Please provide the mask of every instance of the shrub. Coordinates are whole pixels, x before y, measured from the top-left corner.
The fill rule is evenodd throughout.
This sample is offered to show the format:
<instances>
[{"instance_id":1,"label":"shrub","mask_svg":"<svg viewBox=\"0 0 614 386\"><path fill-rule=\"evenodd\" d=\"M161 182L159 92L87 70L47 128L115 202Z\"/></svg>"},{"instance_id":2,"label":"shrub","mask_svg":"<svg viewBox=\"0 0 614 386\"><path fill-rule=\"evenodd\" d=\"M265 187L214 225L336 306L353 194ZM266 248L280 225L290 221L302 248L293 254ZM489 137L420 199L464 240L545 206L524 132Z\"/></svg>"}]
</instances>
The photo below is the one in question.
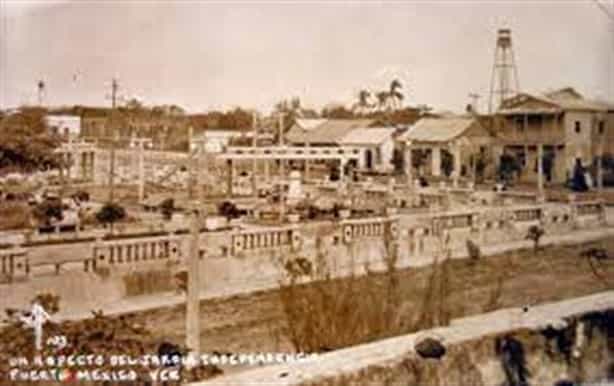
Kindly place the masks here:
<instances>
[{"instance_id":1,"label":"shrub","mask_svg":"<svg viewBox=\"0 0 614 386\"><path fill-rule=\"evenodd\" d=\"M59 221L63 219L63 206L60 200L45 200L39 204L34 208L33 213L34 217L41 223L48 226L53 219Z\"/></svg>"},{"instance_id":2,"label":"shrub","mask_svg":"<svg viewBox=\"0 0 614 386\"><path fill-rule=\"evenodd\" d=\"M170 220L175 209L174 200L173 198L166 198L160 205L160 209L162 213L162 214L166 220Z\"/></svg>"},{"instance_id":3,"label":"shrub","mask_svg":"<svg viewBox=\"0 0 614 386\"><path fill-rule=\"evenodd\" d=\"M537 252L539 248L539 244L541 239L545 234L545 230L541 227L536 225L533 225L528 229L527 234L524 238L532 241L534 245L534 252Z\"/></svg>"},{"instance_id":4,"label":"shrub","mask_svg":"<svg viewBox=\"0 0 614 386\"><path fill-rule=\"evenodd\" d=\"M109 224L112 228L114 223L126 218L126 212L124 208L118 204L114 203L106 203L96 214L96 218L100 223L105 224Z\"/></svg>"},{"instance_id":5,"label":"shrub","mask_svg":"<svg viewBox=\"0 0 614 386\"><path fill-rule=\"evenodd\" d=\"M238 209L234 203L227 201L225 201L218 205L218 213L223 216L228 218L229 219L234 219L239 217L242 215L242 211Z\"/></svg>"}]
</instances>

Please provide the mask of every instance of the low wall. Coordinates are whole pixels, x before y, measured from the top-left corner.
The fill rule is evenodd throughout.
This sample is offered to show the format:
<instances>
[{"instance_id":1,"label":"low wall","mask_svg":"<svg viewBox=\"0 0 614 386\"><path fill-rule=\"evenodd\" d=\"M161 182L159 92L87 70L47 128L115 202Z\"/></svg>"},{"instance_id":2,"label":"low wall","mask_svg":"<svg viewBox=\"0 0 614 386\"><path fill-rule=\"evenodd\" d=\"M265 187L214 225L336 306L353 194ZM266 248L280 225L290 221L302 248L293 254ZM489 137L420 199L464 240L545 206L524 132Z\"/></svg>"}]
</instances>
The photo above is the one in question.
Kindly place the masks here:
<instances>
[{"instance_id":1,"label":"low wall","mask_svg":"<svg viewBox=\"0 0 614 386\"><path fill-rule=\"evenodd\" d=\"M547 236L566 234L573 238L578 230L602 228L604 236L611 231L603 228L606 224L603 205L599 201L570 205L531 205L407 215L390 211L382 216L289 224L282 226L250 226L235 229L200 233L201 258L206 259L206 264L202 264L203 291L214 292L235 287L243 292L261 285L275 286L284 274L284 264L289 258L300 257L315 261L321 249L326 251L326 260L333 276L341 276L351 271L362 273L365 269L376 270L385 268L385 257L392 239L398 244L397 267L420 266L429 264L446 249L454 258L467 256L466 240L472 240L490 253L528 245L525 236L529 227L535 225L544 227ZM0 297L8 302L7 306L23 306L20 300L33 297L39 288L55 292L64 299L75 298L70 282L75 281L91 288L98 286L101 293L107 291L121 298L127 295L122 277L138 272L170 270L169 279L174 272L184 269L189 251L189 235L184 232L179 234L149 235L126 235L114 240L95 240L26 246L27 255L17 258L25 264L15 265L21 277L9 284L0 284ZM169 289L169 282L157 287L148 287L148 291L156 288ZM442 240L447 238L449 243L442 247ZM103 298L111 303L116 297ZM13 295L5 296L10 291Z\"/></svg>"},{"instance_id":2,"label":"low wall","mask_svg":"<svg viewBox=\"0 0 614 386\"><path fill-rule=\"evenodd\" d=\"M532 307L528 309L508 309L453 321L450 326L393 338L319 355L310 361L265 367L192 384L200 386L227 385L345 386L354 385L399 385L410 386L469 385L474 386L507 385L567 385L592 382L614 381L614 347L611 341L614 337L614 291ZM416 344L426 337L433 337L443 342L447 352L441 359L423 359L416 351ZM519 381L524 375L525 383Z\"/></svg>"}]
</instances>

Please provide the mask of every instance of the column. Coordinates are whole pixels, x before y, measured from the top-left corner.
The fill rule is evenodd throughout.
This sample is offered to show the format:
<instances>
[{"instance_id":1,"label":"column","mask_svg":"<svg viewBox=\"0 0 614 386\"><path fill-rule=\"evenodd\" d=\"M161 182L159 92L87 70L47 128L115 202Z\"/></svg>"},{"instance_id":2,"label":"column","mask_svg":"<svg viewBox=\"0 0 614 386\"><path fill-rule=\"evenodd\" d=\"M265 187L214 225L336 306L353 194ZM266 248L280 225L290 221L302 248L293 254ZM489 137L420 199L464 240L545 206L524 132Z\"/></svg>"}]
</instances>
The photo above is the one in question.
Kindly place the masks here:
<instances>
[{"instance_id":1,"label":"column","mask_svg":"<svg viewBox=\"0 0 614 386\"><path fill-rule=\"evenodd\" d=\"M339 158L339 181L342 182L343 182L345 178L344 171L345 173L344 168L345 161L342 157L340 160Z\"/></svg>"},{"instance_id":2,"label":"column","mask_svg":"<svg viewBox=\"0 0 614 386\"><path fill-rule=\"evenodd\" d=\"M408 184L410 185L410 188L413 188L413 168L412 151L411 144L406 142L405 147L405 157L404 161L405 167L405 172Z\"/></svg>"},{"instance_id":3,"label":"column","mask_svg":"<svg viewBox=\"0 0 614 386\"><path fill-rule=\"evenodd\" d=\"M80 169L81 179L85 181L88 177L87 174L88 172L87 167L87 163L88 153L84 151L80 153L80 158L79 156L80 164Z\"/></svg>"},{"instance_id":4,"label":"column","mask_svg":"<svg viewBox=\"0 0 614 386\"><path fill-rule=\"evenodd\" d=\"M280 159L279 177L280 187L279 191L280 193L279 197L280 203L279 201L280 206L279 213L279 220L283 223L285 215L285 194L284 173L285 175L284 160Z\"/></svg>"},{"instance_id":5,"label":"column","mask_svg":"<svg viewBox=\"0 0 614 386\"><path fill-rule=\"evenodd\" d=\"M226 194L228 198L232 198L232 186L233 182L234 168L233 161L231 160L227 160L227 181Z\"/></svg>"},{"instance_id":6,"label":"column","mask_svg":"<svg viewBox=\"0 0 614 386\"><path fill-rule=\"evenodd\" d=\"M64 153L60 153L59 160L60 163L59 168L59 174L60 180L63 184L64 183L65 175L65 162L66 162Z\"/></svg>"},{"instance_id":7,"label":"column","mask_svg":"<svg viewBox=\"0 0 614 386\"><path fill-rule=\"evenodd\" d=\"M307 157L304 161L304 163L305 167L303 180L306 181L310 178L310 162L308 158ZM309 142L306 142L305 147L305 153L309 158Z\"/></svg>"},{"instance_id":8,"label":"column","mask_svg":"<svg viewBox=\"0 0 614 386\"><path fill-rule=\"evenodd\" d=\"M73 168L73 172L72 174L74 179L78 179L80 176L80 169L79 171L80 161L79 152L74 147L73 149L72 158Z\"/></svg>"},{"instance_id":9,"label":"column","mask_svg":"<svg viewBox=\"0 0 614 386\"><path fill-rule=\"evenodd\" d=\"M264 178L267 183L270 181L270 169L269 160L267 159L263 159L264 167Z\"/></svg>"},{"instance_id":10,"label":"column","mask_svg":"<svg viewBox=\"0 0 614 386\"><path fill-rule=\"evenodd\" d=\"M72 160L73 156L71 153L67 153L65 154L67 178L70 182L70 180L72 177Z\"/></svg>"},{"instance_id":11,"label":"column","mask_svg":"<svg viewBox=\"0 0 614 386\"><path fill-rule=\"evenodd\" d=\"M597 159L597 173L596 180L597 178L596 185L597 189L601 192L603 188L603 142L601 141L599 145Z\"/></svg>"},{"instance_id":12,"label":"column","mask_svg":"<svg viewBox=\"0 0 614 386\"><path fill-rule=\"evenodd\" d=\"M145 182L144 156L144 141L140 139L139 143L138 162L138 198L139 202L143 202L144 198Z\"/></svg>"},{"instance_id":13,"label":"column","mask_svg":"<svg viewBox=\"0 0 614 386\"><path fill-rule=\"evenodd\" d=\"M539 199L542 199L544 196L544 187L543 166L543 156L544 158L543 149L543 144L539 143L537 146L537 184Z\"/></svg>"},{"instance_id":14,"label":"column","mask_svg":"<svg viewBox=\"0 0 614 386\"><path fill-rule=\"evenodd\" d=\"M257 175L257 162L256 158L253 158L252 163L252 177L251 181L252 189L252 194L255 198L256 197L258 196Z\"/></svg>"},{"instance_id":15,"label":"column","mask_svg":"<svg viewBox=\"0 0 614 386\"><path fill-rule=\"evenodd\" d=\"M441 175L441 150L438 146L433 146L431 151L432 165L432 176L437 176L437 177Z\"/></svg>"},{"instance_id":16,"label":"column","mask_svg":"<svg viewBox=\"0 0 614 386\"><path fill-rule=\"evenodd\" d=\"M85 155L86 179L91 183L94 179L94 152L86 152Z\"/></svg>"},{"instance_id":17,"label":"column","mask_svg":"<svg viewBox=\"0 0 614 386\"><path fill-rule=\"evenodd\" d=\"M459 143L455 143L454 142L452 152L453 150L453 185L454 187L458 187L458 182L460 177L461 171L461 146Z\"/></svg>"}]
</instances>

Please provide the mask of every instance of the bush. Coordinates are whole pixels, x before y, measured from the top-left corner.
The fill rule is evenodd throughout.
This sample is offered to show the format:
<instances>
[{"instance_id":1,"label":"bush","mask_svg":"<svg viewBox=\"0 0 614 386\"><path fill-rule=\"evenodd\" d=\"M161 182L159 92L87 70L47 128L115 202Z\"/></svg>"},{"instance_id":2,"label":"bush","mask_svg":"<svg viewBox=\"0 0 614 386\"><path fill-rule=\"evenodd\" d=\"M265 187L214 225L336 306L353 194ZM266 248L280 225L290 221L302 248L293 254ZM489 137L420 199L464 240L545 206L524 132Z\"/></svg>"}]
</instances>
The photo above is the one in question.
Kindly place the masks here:
<instances>
[{"instance_id":1,"label":"bush","mask_svg":"<svg viewBox=\"0 0 614 386\"><path fill-rule=\"evenodd\" d=\"M38 221L48 227L53 219L60 221L63 219L63 206L61 200L45 200L36 206L33 211L33 215Z\"/></svg>"},{"instance_id":2,"label":"bush","mask_svg":"<svg viewBox=\"0 0 614 386\"><path fill-rule=\"evenodd\" d=\"M173 198L166 198L160 205L160 209L162 213L162 214L166 220L170 220L175 209L174 200Z\"/></svg>"},{"instance_id":3,"label":"bush","mask_svg":"<svg viewBox=\"0 0 614 386\"><path fill-rule=\"evenodd\" d=\"M126 212L124 208L118 204L114 203L106 203L96 214L96 218L100 223L105 224L110 224L112 228L114 223L126 218Z\"/></svg>"},{"instance_id":4,"label":"bush","mask_svg":"<svg viewBox=\"0 0 614 386\"><path fill-rule=\"evenodd\" d=\"M229 219L233 219L238 218L244 213L242 211L238 209L234 203L227 201L225 201L218 205L218 213L223 216Z\"/></svg>"},{"instance_id":5,"label":"bush","mask_svg":"<svg viewBox=\"0 0 614 386\"><path fill-rule=\"evenodd\" d=\"M524 238L533 241L534 247L534 252L537 252L539 248L539 244L541 239L545 234L545 233L544 229L539 226L533 225L528 230L527 234Z\"/></svg>"}]
</instances>

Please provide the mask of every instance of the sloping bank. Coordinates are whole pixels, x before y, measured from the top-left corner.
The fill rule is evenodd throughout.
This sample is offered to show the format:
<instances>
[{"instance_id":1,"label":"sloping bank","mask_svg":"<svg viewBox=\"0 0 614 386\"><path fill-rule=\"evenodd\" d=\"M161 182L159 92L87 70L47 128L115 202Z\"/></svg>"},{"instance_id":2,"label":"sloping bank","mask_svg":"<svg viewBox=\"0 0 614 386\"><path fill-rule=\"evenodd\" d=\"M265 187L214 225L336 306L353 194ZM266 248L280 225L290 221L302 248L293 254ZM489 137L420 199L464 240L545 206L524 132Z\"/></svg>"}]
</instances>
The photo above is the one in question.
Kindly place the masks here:
<instances>
[{"instance_id":1,"label":"sloping bank","mask_svg":"<svg viewBox=\"0 0 614 386\"><path fill-rule=\"evenodd\" d=\"M450 326L389 339L323 354L309 362L278 365L251 370L195 384L199 386L228 385L324 385L328 386L371 385L402 385L406 386L465 385L477 386L502 385L572 385L581 382L601 382L614 379L614 290L589 296L541 305L526 309L507 309L472 317L455 320ZM434 337L445 344L446 352L440 359L424 359L416 352L415 345L427 337Z\"/></svg>"}]
</instances>

